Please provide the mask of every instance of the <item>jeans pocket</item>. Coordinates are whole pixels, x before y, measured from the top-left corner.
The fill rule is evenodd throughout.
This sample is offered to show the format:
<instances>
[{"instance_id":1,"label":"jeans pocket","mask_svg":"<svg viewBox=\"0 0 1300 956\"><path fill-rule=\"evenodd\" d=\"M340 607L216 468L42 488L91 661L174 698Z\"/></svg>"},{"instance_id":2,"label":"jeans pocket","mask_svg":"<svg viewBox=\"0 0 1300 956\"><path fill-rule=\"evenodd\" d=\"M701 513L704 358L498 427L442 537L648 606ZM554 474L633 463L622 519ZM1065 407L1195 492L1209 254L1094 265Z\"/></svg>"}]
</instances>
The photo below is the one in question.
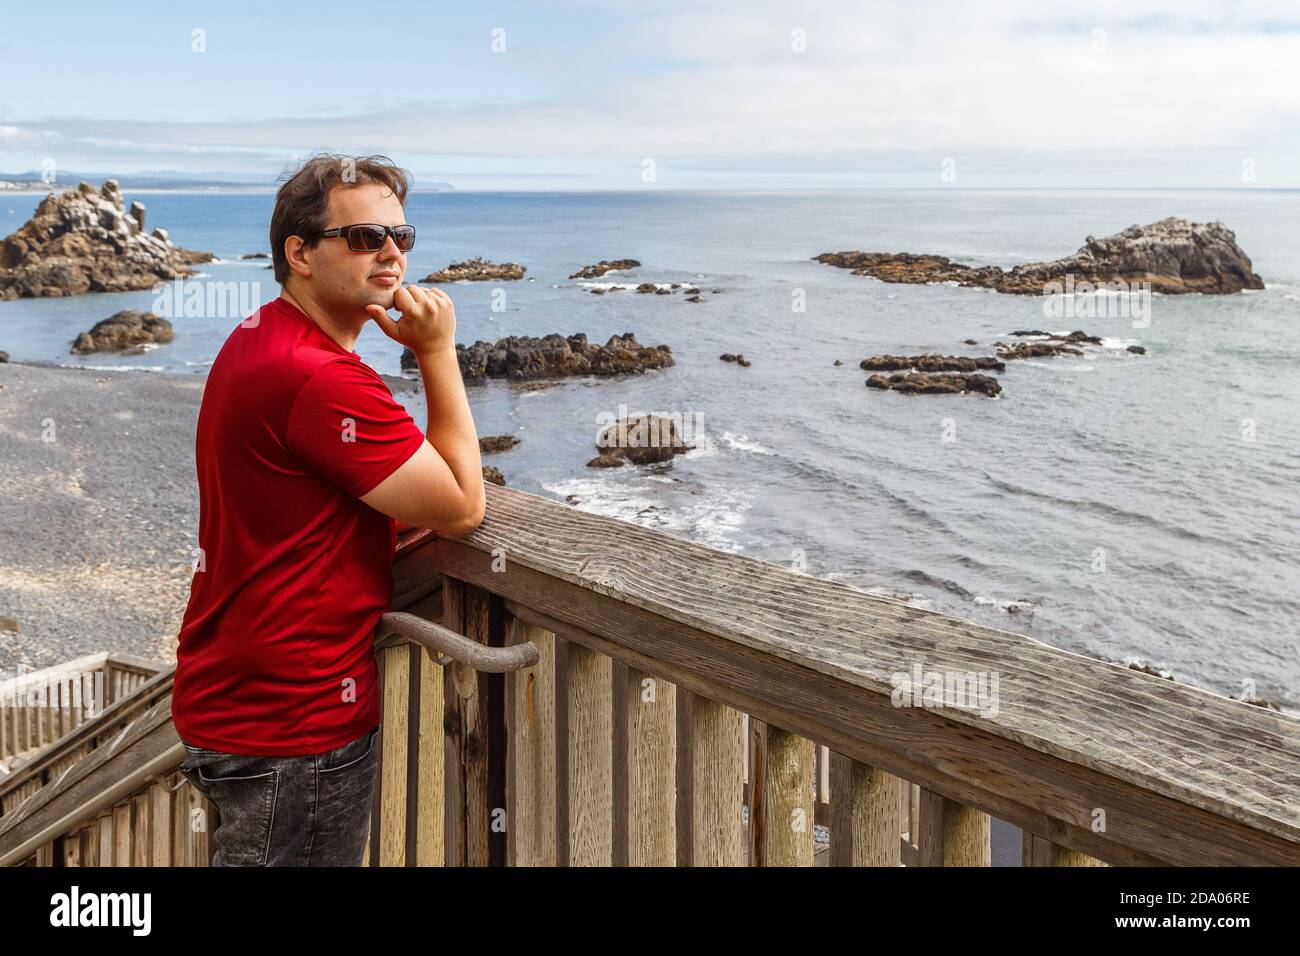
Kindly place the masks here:
<instances>
[{"instance_id":1,"label":"jeans pocket","mask_svg":"<svg viewBox=\"0 0 1300 956\"><path fill-rule=\"evenodd\" d=\"M377 726L367 734L330 752L325 756L324 765L320 768L319 773L326 776L343 771L355 766L368 759L375 751L375 743L379 730Z\"/></svg>"},{"instance_id":2,"label":"jeans pocket","mask_svg":"<svg viewBox=\"0 0 1300 956\"><path fill-rule=\"evenodd\" d=\"M366 735L327 754L317 773L317 789L316 842L312 848L311 866L357 866L361 864L366 841L371 829L373 796L379 768L378 726Z\"/></svg>"},{"instance_id":3,"label":"jeans pocket","mask_svg":"<svg viewBox=\"0 0 1300 956\"><path fill-rule=\"evenodd\" d=\"M260 866L267 864L275 809L279 786L280 770L276 768L264 772L248 774L240 772L248 768L248 758L240 757L229 763L222 761L198 766L195 771L207 795L216 806L221 822L212 836L223 865Z\"/></svg>"}]
</instances>

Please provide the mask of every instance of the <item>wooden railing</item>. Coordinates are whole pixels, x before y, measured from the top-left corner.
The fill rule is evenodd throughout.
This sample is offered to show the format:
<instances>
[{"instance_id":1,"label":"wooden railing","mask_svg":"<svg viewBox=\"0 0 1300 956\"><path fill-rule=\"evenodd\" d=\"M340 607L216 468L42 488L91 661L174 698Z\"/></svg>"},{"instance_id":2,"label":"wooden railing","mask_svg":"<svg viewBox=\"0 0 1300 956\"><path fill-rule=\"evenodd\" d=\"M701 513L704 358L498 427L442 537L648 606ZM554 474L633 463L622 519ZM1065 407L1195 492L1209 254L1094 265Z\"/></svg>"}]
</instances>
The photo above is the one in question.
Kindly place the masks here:
<instances>
[{"instance_id":1,"label":"wooden railing","mask_svg":"<svg viewBox=\"0 0 1300 956\"><path fill-rule=\"evenodd\" d=\"M129 866L206 865L210 858L209 831L220 821L213 806L177 771L186 754L171 722L171 691L175 669L174 664L140 684L98 714L37 754L0 783L0 864Z\"/></svg>"},{"instance_id":2,"label":"wooden railing","mask_svg":"<svg viewBox=\"0 0 1300 956\"><path fill-rule=\"evenodd\" d=\"M123 654L101 652L35 671L0 682L0 763L16 755L29 754L54 742L85 721L96 716L106 707L130 693L160 670L155 664Z\"/></svg>"},{"instance_id":3,"label":"wooden railing","mask_svg":"<svg viewBox=\"0 0 1300 956\"><path fill-rule=\"evenodd\" d=\"M538 496L489 485L487 518L475 532L459 540L412 532L398 546L393 607L375 636L383 699L381 760L367 861L371 865L989 865L992 816L1022 828L1025 865L1259 865L1300 863L1300 720L1218 695L632 525L590 515ZM118 738L90 749L61 779L47 774L36 791L0 818L0 863L85 861L89 844L133 860L201 863L215 821L187 781L170 791L183 753L169 719L170 700L137 692L142 713L118 718ZM433 620L485 647L477 657L420 628ZM981 688L988 693L965 702L952 696L957 687ZM941 694L932 682L962 676Z\"/></svg>"}]
</instances>

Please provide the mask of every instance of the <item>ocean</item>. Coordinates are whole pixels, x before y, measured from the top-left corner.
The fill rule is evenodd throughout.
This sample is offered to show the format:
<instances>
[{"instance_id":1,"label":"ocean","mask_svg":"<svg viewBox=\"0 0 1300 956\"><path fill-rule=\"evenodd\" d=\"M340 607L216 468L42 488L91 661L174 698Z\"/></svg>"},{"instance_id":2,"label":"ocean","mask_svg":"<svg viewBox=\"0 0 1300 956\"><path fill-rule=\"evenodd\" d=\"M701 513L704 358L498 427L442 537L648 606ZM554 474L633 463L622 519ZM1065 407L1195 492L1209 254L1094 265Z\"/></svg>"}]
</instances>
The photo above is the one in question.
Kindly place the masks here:
<instances>
[{"instance_id":1,"label":"ocean","mask_svg":"<svg viewBox=\"0 0 1300 956\"><path fill-rule=\"evenodd\" d=\"M471 255L523 263L532 281L451 285L460 341L583 331L594 342L631 330L643 344L669 344L677 364L666 370L616 379L570 379L537 389L496 381L468 387L479 435L515 434L522 442L507 454L484 456L514 487L874 592L904 596L919 604L1105 660L1149 662L1179 679L1231 695L1246 693L1300 708L1300 228L1300 191L981 191L953 189L798 192L416 193L407 208L419 237L408 266L408 282ZM927 251L966 263L1004 266L1067 255L1085 240L1172 215L1222 222L1232 229L1268 288L1231 296L1154 296L1148 324L1120 315L1055 319L1044 314L1043 300L951 286L890 285L811 261L821 251ZM13 359L147 372L202 373L239 317L174 318L175 342L136 356L70 356L70 339L121 308L150 309L156 296L143 292L0 302L0 345ZM272 192L129 192L181 246L214 252L226 262L201 267L209 281L240 282L259 303L279 293L264 260L238 261L243 253L267 252ZM1000 397L909 395L867 389L859 361L876 353L991 355L993 341L1025 328L1085 332L1104 337L1086 356L1009 362ZM679 413L695 427L696 448L667 467L588 469L599 426L621 411ZM705 302L628 291L600 296L566 277L585 264L613 258L638 258L643 266L604 281L698 284ZM371 325L356 349L378 371L398 375L400 348ZM40 196L0 195L0 235L26 222ZM423 396L400 395L423 426ZM749 369L718 360L723 352L744 352Z\"/></svg>"}]
</instances>

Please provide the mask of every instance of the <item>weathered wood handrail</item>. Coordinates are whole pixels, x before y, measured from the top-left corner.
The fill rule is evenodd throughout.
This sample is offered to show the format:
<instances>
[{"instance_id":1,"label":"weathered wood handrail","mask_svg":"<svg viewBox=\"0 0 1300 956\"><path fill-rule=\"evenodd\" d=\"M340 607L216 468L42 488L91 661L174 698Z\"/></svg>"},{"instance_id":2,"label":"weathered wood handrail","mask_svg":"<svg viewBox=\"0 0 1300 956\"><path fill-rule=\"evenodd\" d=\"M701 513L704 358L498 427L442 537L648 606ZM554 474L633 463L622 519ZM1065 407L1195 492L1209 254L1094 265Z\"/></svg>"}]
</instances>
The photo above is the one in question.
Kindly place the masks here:
<instances>
[{"instance_id":1,"label":"weathered wood handrail","mask_svg":"<svg viewBox=\"0 0 1300 956\"><path fill-rule=\"evenodd\" d=\"M431 547L437 572L508 601L507 609L581 646L791 733L815 740L854 761L920 786L921 820L913 840L924 862L987 862L987 815L996 816L1051 844L1119 864L1294 864L1300 861L1300 720L1262 708L1042 644L1029 638L916 608L749 558L719 552L675 536L584 513L539 496L489 485L487 518L473 534L454 540L416 532L403 543L408 554ZM997 678L995 707L894 706L918 666L922 676L982 674Z\"/></svg>"}]
</instances>

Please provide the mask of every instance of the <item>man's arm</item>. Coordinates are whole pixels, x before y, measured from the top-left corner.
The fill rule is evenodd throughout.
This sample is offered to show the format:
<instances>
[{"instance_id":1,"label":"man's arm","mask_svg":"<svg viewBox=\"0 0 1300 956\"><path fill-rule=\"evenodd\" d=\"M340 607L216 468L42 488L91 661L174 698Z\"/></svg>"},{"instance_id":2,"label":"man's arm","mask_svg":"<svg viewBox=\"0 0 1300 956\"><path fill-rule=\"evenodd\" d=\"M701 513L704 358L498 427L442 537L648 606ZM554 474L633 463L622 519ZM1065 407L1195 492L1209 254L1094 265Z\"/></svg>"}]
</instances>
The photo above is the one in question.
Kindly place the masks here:
<instances>
[{"instance_id":1,"label":"man's arm","mask_svg":"<svg viewBox=\"0 0 1300 956\"><path fill-rule=\"evenodd\" d=\"M428 419L425 443L396 471L360 499L368 505L398 520L399 526L426 528L454 536L470 533L483 519L485 503L481 461L477 436L458 363L454 343L455 315L451 299L439 290L408 286L395 293L395 306L402 312L401 322L394 322L380 306L369 307L372 315L390 337L412 348L418 361L426 395Z\"/></svg>"}]
</instances>

